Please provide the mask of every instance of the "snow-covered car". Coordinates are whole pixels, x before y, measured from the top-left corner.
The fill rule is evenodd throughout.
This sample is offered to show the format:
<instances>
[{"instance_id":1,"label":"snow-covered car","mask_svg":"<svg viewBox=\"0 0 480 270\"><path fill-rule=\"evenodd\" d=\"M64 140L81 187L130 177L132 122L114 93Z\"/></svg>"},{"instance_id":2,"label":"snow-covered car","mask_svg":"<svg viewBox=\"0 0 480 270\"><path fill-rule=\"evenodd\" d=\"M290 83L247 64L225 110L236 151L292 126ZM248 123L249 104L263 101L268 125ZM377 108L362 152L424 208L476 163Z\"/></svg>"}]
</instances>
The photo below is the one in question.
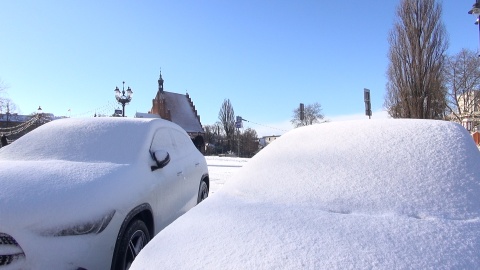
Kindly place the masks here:
<instances>
[{"instance_id":1,"label":"snow-covered car","mask_svg":"<svg viewBox=\"0 0 480 270\"><path fill-rule=\"evenodd\" d=\"M285 134L261 151L233 175L222 188L203 203L175 221L153 239L141 252L130 269L375 269L480 269L480 154L470 134L460 125L449 122L429 120L376 120L334 122L299 128Z\"/></svg>"},{"instance_id":2,"label":"snow-covered car","mask_svg":"<svg viewBox=\"0 0 480 270\"><path fill-rule=\"evenodd\" d=\"M160 119L93 118L73 118L53 121L38 128L0 150L0 269L127 269L140 250L157 233L208 196L209 179L207 165L204 157L195 147L187 133L179 125Z\"/></svg>"}]
</instances>

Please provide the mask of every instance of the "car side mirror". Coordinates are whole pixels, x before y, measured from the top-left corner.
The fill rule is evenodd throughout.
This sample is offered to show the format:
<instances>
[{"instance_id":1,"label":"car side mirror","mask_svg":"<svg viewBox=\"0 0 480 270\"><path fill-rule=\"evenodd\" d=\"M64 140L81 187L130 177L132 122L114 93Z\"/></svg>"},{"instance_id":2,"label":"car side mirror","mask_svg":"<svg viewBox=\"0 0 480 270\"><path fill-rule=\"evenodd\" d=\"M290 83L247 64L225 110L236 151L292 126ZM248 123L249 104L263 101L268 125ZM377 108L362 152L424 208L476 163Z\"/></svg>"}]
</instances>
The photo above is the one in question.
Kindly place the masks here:
<instances>
[{"instance_id":1,"label":"car side mirror","mask_svg":"<svg viewBox=\"0 0 480 270\"><path fill-rule=\"evenodd\" d=\"M151 166L151 170L154 171L158 169L160 169L166 166L170 161L170 156L168 152L164 150L157 150L152 153L152 157L155 162L156 162L156 166Z\"/></svg>"}]
</instances>

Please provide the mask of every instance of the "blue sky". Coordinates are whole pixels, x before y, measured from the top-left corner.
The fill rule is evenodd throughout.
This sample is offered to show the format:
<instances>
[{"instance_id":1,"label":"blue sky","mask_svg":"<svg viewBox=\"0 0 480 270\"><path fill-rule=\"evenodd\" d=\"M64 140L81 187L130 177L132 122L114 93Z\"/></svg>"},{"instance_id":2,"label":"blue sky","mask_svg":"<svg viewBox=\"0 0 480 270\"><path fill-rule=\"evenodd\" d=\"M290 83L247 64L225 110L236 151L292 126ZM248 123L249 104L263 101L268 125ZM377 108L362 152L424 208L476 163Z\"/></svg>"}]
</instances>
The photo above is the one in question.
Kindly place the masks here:
<instances>
[{"instance_id":1,"label":"blue sky","mask_svg":"<svg viewBox=\"0 0 480 270\"><path fill-rule=\"evenodd\" d=\"M23 115L35 112L38 107L57 116L86 117L96 114L111 114L115 108L120 108L114 97L114 87L130 86L134 93L132 101L126 108L126 115L132 117L135 112L149 112L157 89L157 82L161 68L166 91L190 94L204 125L216 123L223 100L230 99L236 114L248 120L244 126L256 129L260 136L281 134L293 127L289 123L293 111L300 104L320 103L326 118L332 120L364 118L363 88L371 89L373 119L387 116L382 112L385 92L389 32L392 28L399 1L322 1L251 0L233 1L214 0L144 1L52 1L14 0L0 3L0 79L9 87L4 95L11 99ZM449 35L449 54L456 54L463 48L478 50L479 32L472 15L467 15L475 0L444 0L443 5L443 21Z\"/></svg>"}]
</instances>

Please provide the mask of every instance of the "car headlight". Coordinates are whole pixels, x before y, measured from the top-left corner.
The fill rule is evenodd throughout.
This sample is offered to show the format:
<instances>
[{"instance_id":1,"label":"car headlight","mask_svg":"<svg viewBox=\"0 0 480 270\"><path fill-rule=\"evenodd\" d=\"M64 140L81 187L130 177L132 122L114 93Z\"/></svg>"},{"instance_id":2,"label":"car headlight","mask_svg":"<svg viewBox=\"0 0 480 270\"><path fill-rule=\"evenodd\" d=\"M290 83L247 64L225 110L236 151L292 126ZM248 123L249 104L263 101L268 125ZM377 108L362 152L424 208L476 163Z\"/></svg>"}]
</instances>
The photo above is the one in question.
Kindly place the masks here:
<instances>
[{"instance_id":1,"label":"car headlight","mask_svg":"<svg viewBox=\"0 0 480 270\"><path fill-rule=\"evenodd\" d=\"M59 228L46 231L41 235L48 236L71 236L75 235L94 234L98 234L102 232L107 226L115 214L115 210L112 211L98 219L72 225L65 228Z\"/></svg>"}]
</instances>

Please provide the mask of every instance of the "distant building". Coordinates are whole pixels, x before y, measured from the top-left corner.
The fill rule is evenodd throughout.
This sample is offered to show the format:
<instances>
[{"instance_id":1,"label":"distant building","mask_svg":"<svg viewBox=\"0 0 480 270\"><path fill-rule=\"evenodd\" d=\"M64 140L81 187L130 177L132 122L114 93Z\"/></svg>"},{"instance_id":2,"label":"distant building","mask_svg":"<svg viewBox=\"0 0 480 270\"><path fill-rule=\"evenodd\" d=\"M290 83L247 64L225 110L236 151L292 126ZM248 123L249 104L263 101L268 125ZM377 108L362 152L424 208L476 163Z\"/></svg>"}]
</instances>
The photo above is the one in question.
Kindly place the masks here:
<instances>
[{"instance_id":1,"label":"distant building","mask_svg":"<svg viewBox=\"0 0 480 270\"><path fill-rule=\"evenodd\" d=\"M188 93L184 94L186 95L165 91L164 88L164 81L160 72L158 83L158 90L156 95L152 102L152 107L148 114L142 114L137 117L149 117L153 115L159 116L160 118L168 120L177 124L181 127L188 133L199 150L203 153L205 150L205 142L204 138L205 132L200 121L200 117Z\"/></svg>"},{"instance_id":2,"label":"distant building","mask_svg":"<svg viewBox=\"0 0 480 270\"><path fill-rule=\"evenodd\" d=\"M138 118L160 118L160 116L156 114L144 113L142 113L136 112L135 116L133 117Z\"/></svg>"},{"instance_id":3,"label":"distant building","mask_svg":"<svg viewBox=\"0 0 480 270\"><path fill-rule=\"evenodd\" d=\"M458 98L458 105L460 114L459 115L462 121L462 125L468 130L472 132L475 131L480 124L480 91L476 90L472 90L461 94Z\"/></svg>"},{"instance_id":4,"label":"distant building","mask_svg":"<svg viewBox=\"0 0 480 270\"><path fill-rule=\"evenodd\" d=\"M266 146L277 139L278 137L279 139L280 135L274 135L270 136L265 136L259 139L259 144L261 148L262 146L262 148Z\"/></svg>"},{"instance_id":5,"label":"distant building","mask_svg":"<svg viewBox=\"0 0 480 270\"><path fill-rule=\"evenodd\" d=\"M479 146L480 144L480 133L477 131L473 133L472 136L474 141L477 146Z\"/></svg>"}]
</instances>

